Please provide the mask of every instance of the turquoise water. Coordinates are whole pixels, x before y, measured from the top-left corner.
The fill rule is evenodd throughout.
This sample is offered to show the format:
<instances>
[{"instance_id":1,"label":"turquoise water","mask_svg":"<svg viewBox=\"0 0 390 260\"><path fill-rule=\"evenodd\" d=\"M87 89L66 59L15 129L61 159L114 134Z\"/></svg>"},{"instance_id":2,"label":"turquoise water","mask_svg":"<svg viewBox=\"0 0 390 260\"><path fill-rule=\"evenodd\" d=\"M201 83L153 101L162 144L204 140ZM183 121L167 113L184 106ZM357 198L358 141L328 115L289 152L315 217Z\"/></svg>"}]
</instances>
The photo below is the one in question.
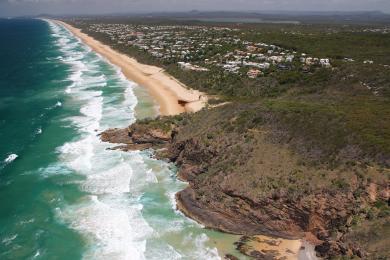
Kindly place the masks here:
<instances>
[{"instance_id":1,"label":"turquoise water","mask_svg":"<svg viewBox=\"0 0 390 260\"><path fill-rule=\"evenodd\" d=\"M64 28L53 23L41 20L0 20L0 109L0 259L219 259L223 253L232 251L231 242L236 238L205 229L175 210L174 194L187 185L176 180L174 166L151 158L149 152L125 152L106 150L112 145L99 142L98 133L110 127L124 127L135 121L136 117L153 116L156 110L155 105L141 88L126 80L119 70L83 44Z\"/></svg>"}]
</instances>

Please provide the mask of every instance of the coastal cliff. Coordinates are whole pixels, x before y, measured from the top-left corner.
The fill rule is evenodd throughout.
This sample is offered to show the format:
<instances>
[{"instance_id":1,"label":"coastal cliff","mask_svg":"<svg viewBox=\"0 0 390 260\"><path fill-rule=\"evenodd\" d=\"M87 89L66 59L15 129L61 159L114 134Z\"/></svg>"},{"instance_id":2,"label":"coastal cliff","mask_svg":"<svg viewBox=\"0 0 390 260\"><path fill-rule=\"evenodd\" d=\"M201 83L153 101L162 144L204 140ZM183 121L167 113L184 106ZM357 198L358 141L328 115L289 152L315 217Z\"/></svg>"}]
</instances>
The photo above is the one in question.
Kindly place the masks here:
<instances>
[{"instance_id":1,"label":"coastal cliff","mask_svg":"<svg viewBox=\"0 0 390 260\"><path fill-rule=\"evenodd\" d=\"M189 183L187 188L176 194L177 207L186 215L207 227L235 234L244 235L236 247L243 253L258 259L270 257L266 252L260 252L248 247L248 242L253 241L259 235L293 239L302 238L314 245L318 255L327 258L344 256L374 259L390 255L385 240L389 235L389 206L388 169L389 157L385 154L366 154L359 145L338 139L339 145L330 147L318 141L318 133L312 136L304 131L294 131L281 114L268 106L261 104L231 104L193 114L139 121L126 129L111 129L101 133L101 140L119 144L111 149L134 150L152 148L156 150L155 156L176 163L179 167L178 178ZM339 137L341 129L334 126L335 132L329 129L316 129L326 132L327 138L334 139L337 131Z\"/></svg>"},{"instance_id":2,"label":"coastal cliff","mask_svg":"<svg viewBox=\"0 0 390 260\"><path fill-rule=\"evenodd\" d=\"M390 122L388 57L388 38L385 34L365 33L336 26L297 26L293 28L263 25L252 27L233 25L225 29L204 25L205 30L184 30L180 36L192 39L220 38L222 45L214 51L204 50L202 58L198 57L198 50L191 56L192 62L209 69L202 71L184 70L176 64L183 59L156 52L153 46L156 35L167 33L173 35L164 40L167 46L175 46L177 26L170 27L172 31L159 31L160 23L141 27L127 20L83 19L69 22L90 36L143 63L160 67L185 85L208 95L208 106L198 91L194 103L182 98L164 99L170 95L165 90L177 91L168 84L163 84L154 76L154 88L129 71L128 77L149 88L157 103L179 108L166 114L161 108L162 115L172 115L195 110L186 108L197 103L208 107L198 113L140 121L126 129L111 129L101 134L101 140L118 144L110 149L132 150L154 149L156 157L169 160L179 166L178 178L189 183L188 187L176 195L177 206L183 213L208 227L243 236L236 246L243 253L257 259L285 259L268 246L258 248L262 236L284 238L302 238L314 246L320 257L342 259L359 257L365 259L389 259L390 215L389 201L390 157ZM291 62L271 65L255 78L248 77L248 69L242 68L233 74L228 67L212 65L227 65L232 57L222 56L229 52L242 55L239 64L254 57L246 56L256 43L273 49L258 48L256 54L285 55L291 51L298 56ZM333 57L327 66L312 63L313 57ZM133 59L121 63L125 73L128 63L140 65ZM124 41L131 31L141 36ZM232 37L237 38L238 45L230 45ZM269 240L269 244L277 244L281 241ZM145 42L144 35L148 35L149 43ZM168 52L171 47L160 49Z\"/></svg>"}]
</instances>

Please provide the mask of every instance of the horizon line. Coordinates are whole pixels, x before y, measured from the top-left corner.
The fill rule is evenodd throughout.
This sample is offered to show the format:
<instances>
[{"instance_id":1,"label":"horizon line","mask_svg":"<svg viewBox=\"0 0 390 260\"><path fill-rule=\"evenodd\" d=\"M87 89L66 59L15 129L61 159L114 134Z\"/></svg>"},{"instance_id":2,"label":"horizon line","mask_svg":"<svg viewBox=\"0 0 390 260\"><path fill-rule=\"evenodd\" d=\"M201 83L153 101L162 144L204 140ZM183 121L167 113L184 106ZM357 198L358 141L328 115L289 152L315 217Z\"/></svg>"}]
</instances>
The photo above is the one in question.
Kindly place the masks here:
<instances>
[{"instance_id":1,"label":"horizon line","mask_svg":"<svg viewBox=\"0 0 390 260\"><path fill-rule=\"evenodd\" d=\"M70 14L62 13L64 14L56 13L46 13L25 15L5 16L0 15L0 18L10 19L11 18L26 17L51 16L59 17L64 16L111 16L122 16L141 15L160 14L179 13L177 14L194 13L213 13L217 12L226 13L242 13L265 14L269 13L278 14L294 14L298 15L311 14L315 15L326 14L337 14L372 13L378 13L386 15L390 15L390 11L376 10L356 10L352 11L344 10L305 10L236 10L238 11L230 10L203 10L193 9L194 10L158 11L134 11L118 12L98 13L100 12L92 13L78 13Z\"/></svg>"}]
</instances>

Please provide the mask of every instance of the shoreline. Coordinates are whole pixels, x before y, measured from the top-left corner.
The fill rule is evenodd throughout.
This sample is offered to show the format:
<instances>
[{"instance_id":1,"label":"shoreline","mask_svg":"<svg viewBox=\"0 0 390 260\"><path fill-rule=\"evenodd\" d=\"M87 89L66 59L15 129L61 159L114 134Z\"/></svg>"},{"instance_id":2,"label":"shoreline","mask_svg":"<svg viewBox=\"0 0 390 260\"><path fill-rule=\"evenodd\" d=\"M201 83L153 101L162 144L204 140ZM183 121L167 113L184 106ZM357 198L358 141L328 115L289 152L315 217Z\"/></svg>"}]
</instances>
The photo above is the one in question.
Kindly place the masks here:
<instances>
[{"instance_id":1,"label":"shoreline","mask_svg":"<svg viewBox=\"0 0 390 260\"><path fill-rule=\"evenodd\" d=\"M81 32L81 30L61 21L52 20L68 29L71 33L96 52L104 57L111 63L119 67L126 78L138 84L141 88L144 87L158 104L161 115L175 115L186 112L195 112L200 110L205 106L207 99L205 95L198 91L190 89L168 74L161 68L155 66L145 65L140 63L126 55L118 52L114 50L110 47ZM305 259L304 255L308 253L304 245L305 239L287 239L257 235L246 241L236 242L242 245L235 248L242 254L247 256L259 254L264 254L270 257L283 257L286 259ZM181 211L184 215L214 230L216 230L211 226L204 223L192 215L190 210L183 205L178 198L178 192L176 196L177 209ZM220 232L228 235L232 233L220 230ZM235 256L228 254L224 257L231 256Z\"/></svg>"},{"instance_id":2,"label":"shoreline","mask_svg":"<svg viewBox=\"0 0 390 260\"><path fill-rule=\"evenodd\" d=\"M111 63L119 67L127 79L136 83L140 86L146 88L153 99L158 103L160 115L166 116L175 115L186 112L196 112L202 109L207 104L207 98L204 93L189 88L165 72L164 69L154 66L142 64L130 57L117 51L84 33L79 29L59 20L49 20L55 23L62 25L85 44L104 57Z\"/></svg>"},{"instance_id":3,"label":"shoreline","mask_svg":"<svg viewBox=\"0 0 390 260\"><path fill-rule=\"evenodd\" d=\"M224 247L217 247L221 257L232 260L241 259L236 256L245 257L252 257L261 256L268 259L307 260L312 260L317 259L316 254L314 249L315 243L311 242L311 238L309 234L289 235L284 235L277 231L268 232L260 226L256 228L248 222L242 219L226 218L230 213L217 211L205 204L199 203L194 196L191 186L191 182L193 166L187 164L187 166L179 165L177 179L189 183L187 187L175 194L176 207L184 216L195 221L207 229L217 231L228 237L239 236L235 242L229 243L228 247L232 245L235 249L234 254L227 253L220 248ZM103 142L111 143L116 145L113 149L125 151L152 149L169 150L173 140L172 133L172 129L166 133L158 127L144 125L139 123L135 123L131 127L120 129L116 128L107 130L101 133L100 137ZM155 155L157 159L166 159L173 163L178 162L171 158L176 158L176 154L163 153ZM157 119L162 121L165 119Z\"/></svg>"},{"instance_id":4,"label":"shoreline","mask_svg":"<svg viewBox=\"0 0 390 260\"><path fill-rule=\"evenodd\" d=\"M174 100L170 99L163 95L169 91L169 95L183 94L180 88L178 93L172 93L173 91L164 89L160 93L154 93L155 89L150 89L149 84L145 87L126 74L123 67L114 62L101 52L94 49L95 45L86 44L85 40L72 31L74 29L80 31L76 28L72 27L72 30L60 21L50 20L65 27L76 37L80 39L83 43L92 48L92 50L104 57L111 63L119 67L126 78L139 84L134 89L135 94L138 90L144 97L139 97L136 93L137 99L141 98L145 101L143 98L147 97L146 102L149 102L149 109L140 113L142 114L141 119L150 117L150 113L154 117L159 114L162 115L174 115L187 112L195 112L202 109L206 105L207 99L201 99L198 101L188 103L184 106L180 105L179 110L169 102L174 102L175 105L178 104L179 97L173 96ZM222 260L224 255L231 255L240 254L234 243L238 241L240 237L239 235L234 235L222 232L223 237L210 237L209 246L216 248ZM163 72L161 68L157 68L162 72L157 76L162 78L165 77L164 80L168 79L178 84L182 84L172 76ZM160 94L164 98L161 100L157 100L158 96L156 98L155 94ZM155 103L153 111L150 110L152 101ZM83 35L89 40L94 40L94 39L85 34ZM185 91L191 94L196 91L185 89ZM137 63L136 66L149 66ZM99 42L96 44L105 45ZM137 114L137 108L136 106L135 113ZM115 52L115 51L110 48L110 51ZM202 92L202 97L206 97ZM117 53L118 56L123 54ZM130 58L126 56L125 59ZM138 106L141 103L137 103ZM133 65L132 63L129 67Z\"/></svg>"}]
</instances>

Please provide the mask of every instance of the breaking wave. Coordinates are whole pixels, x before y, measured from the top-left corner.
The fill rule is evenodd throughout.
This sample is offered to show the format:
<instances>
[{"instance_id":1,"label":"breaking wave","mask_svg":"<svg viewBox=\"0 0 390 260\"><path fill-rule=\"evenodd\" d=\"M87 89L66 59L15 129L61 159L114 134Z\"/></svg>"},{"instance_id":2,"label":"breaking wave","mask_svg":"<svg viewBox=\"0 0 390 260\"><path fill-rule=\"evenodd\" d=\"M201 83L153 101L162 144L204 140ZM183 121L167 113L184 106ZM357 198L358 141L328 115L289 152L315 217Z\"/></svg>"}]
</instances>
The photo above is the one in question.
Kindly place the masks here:
<instances>
[{"instance_id":1,"label":"breaking wave","mask_svg":"<svg viewBox=\"0 0 390 260\"><path fill-rule=\"evenodd\" d=\"M83 235L88 246L84 254L84 259L162 259L220 259L215 248L207 246L208 236L201 232L201 227L173 210L173 195L178 189L178 185L172 177L172 173L168 168L166 163L151 159L148 154L138 151L126 152L107 150L112 145L101 142L97 134L105 129L113 127L124 127L135 121L134 109L137 104L137 100L133 92L134 83L127 80L118 68L110 64L103 58L93 52L63 27L48 21L62 55L57 58L69 66L70 75L66 80L70 82L65 91L68 97L61 104L65 109L69 107L79 107L79 115L66 117L67 123L78 131L73 141L67 142L56 149L62 166L56 165L40 170L43 176L49 176L61 171L67 174L71 172L84 177L76 183L86 195L80 198L77 202L55 209L58 219ZM169 217L165 217L153 212L154 205L163 207ZM165 204L155 204L149 202L155 198L161 196ZM152 185L160 185L161 192L159 196L155 196ZM168 241L165 237L170 235L177 237L178 244ZM188 228L197 230L197 233L187 232Z\"/></svg>"},{"instance_id":2,"label":"breaking wave","mask_svg":"<svg viewBox=\"0 0 390 260\"><path fill-rule=\"evenodd\" d=\"M17 154L10 154L4 161L5 164L8 164L12 162L19 157L18 156Z\"/></svg>"}]
</instances>

